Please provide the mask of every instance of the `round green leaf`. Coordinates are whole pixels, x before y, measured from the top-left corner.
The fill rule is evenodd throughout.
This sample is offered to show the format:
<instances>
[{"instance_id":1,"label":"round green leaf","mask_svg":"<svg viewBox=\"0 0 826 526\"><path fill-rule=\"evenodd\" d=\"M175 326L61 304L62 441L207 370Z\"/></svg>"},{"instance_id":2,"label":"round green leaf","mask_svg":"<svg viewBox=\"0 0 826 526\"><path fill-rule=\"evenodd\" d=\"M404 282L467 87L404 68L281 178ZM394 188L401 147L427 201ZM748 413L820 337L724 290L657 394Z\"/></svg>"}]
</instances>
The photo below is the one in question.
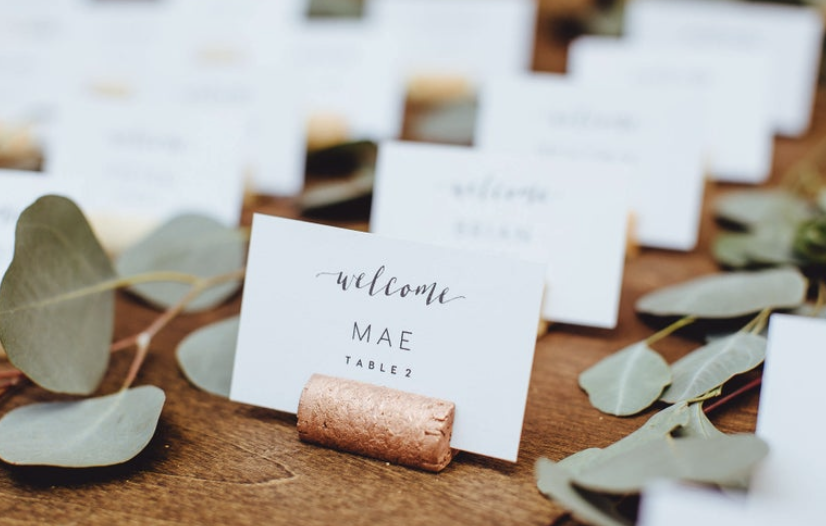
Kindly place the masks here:
<instances>
[{"instance_id":1,"label":"round green leaf","mask_svg":"<svg viewBox=\"0 0 826 526\"><path fill-rule=\"evenodd\" d=\"M171 219L140 242L126 250L116 261L118 273L125 277L152 272L173 271L192 275L202 278L208 278L236 271L244 266L246 247L244 236L236 229L229 228L208 217L196 215L184 215ZM131 286L129 290L159 308L167 308L179 301L191 289L191 285L175 282L154 282ZM189 312L208 309L220 304L237 291L241 282L238 280L213 287L205 291L186 307Z\"/></svg>"},{"instance_id":2,"label":"round green leaf","mask_svg":"<svg viewBox=\"0 0 826 526\"><path fill-rule=\"evenodd\" d=\"M764 441L752 434L718 436L713 438L670 438L648 442L624 454L613 457L602 463L593 464L576 475L573 482L576 486L590 490L615 494L637 493L647 484L658 479L666 479L715 484L726 486L739 484L744 474L749 473L754 466L768 454L768 447Z\"/></svg>"},{"instance_id":3,"label":"round green leaf","mask_svg":"<svg viewBox=\"0 0 826 526\"><path fill-rule=\"evenodd\" d=\"M770 189L751 189L726 194L718 199L715 205L715 214L720 218L745 227L751 228L761 223L776 223L781 222L795 224L812 216L811 206L804 200L784 190Z\"/></svg>"},{"instance_id":4,"label":"round green leaf","mask_svg":"<svg viewBox=\"0 0 826 526\"><path fill-rule=\"evenodd\" d=\"M601 411L618 416L632 415L648 407L659 398L663 390L671 381L671 371L664 359L643 341L625 348L604 359L582 373L579 378L579 386L588 393L592 405Z\"/></svg>"},{"instance_id":5,"label":"round green leaf","mask_svg":"<svg viewBox=\"0 0 826 526\"><path fill-rule=\"evenodd\" d=\"M229 396L240 317L236 316L207 326L196 331L186 337L179 345L176 352L177 361L184 374L191 383L205 391L228 398Z\"/></svg>"},{"instance_id":6,"label":"round green leaf","mask_svg":"<svg viewBox=\"0 0 826 526\"><path fill-rule=\"evenodd\" d=\"M602 495L580 492L571 484L572 476L562 465L545 458L540 458L537 462L535 468L538 489L547 497L555 501L565 508L576 518L588 524L596 526L629 526L634 523L617 512L614 501Z\"/></svg>"},{"instance_id":7,"label":"round green leaf","mask_svg":"<svg viewBox=\"0 0 826 526\"><path fill-rule=\"evenodd\" d=\"M689 406L689 421L675 430L674 435L681 438L693 437L704 438L713 438L726 435L718 430L708 418L703 410L703 403L694 403Z\"/></svg>"},{"instance_id":8,"label":"round green leaf","mask_svg":"<svg viewBox=\"0 0 826 526\"><path fill-rule=\"evenodd\" d=\"M105 466L126 462L143 450L154 434L165 399L163 391L155 386L142 386L102 397L86 399L79 401L38 403L15 409L0 419L0 458L9 463L19 465L42 465L75 468Z\"/></svg>"},{"instance_id":9,"label":"round green leaf","mask_svg":"<svg viewBox=\"0 0 826 526\"><path fill-rule=\"evenodd\" d=\"M755 368L764 361L767 342L764 337L744 332L739 332L712 342L689 353L672 365L673 382L660 397L663 402L672 403L694 399L722 385L732 377Z\"/></svg>"},{"instance_id":10,"label":"round green leaf","mask_svg":"<svg viewBox=\"0 0 826 526\"><path fill-rule=\"evenodd\" d=\"M805 298L807 283L805 277L795 268L782 268L755 272L732 272L700 277L680 284L659 289L640 298L636 304L636 311L661 316L695 316L701 318L733 318L760 311L766 308L791 308L801 305Z\"/></svg>"},{"instance_id":11,"label":"round green leaf","mask_svg":"<svg viewBox=\"0 0 826 526\"><path fill-rule=\"evenodd\" d=\"M39 199L22 213L17 223L14 257L0 285L0 338L11 362L37 384L51 391L74 394L89 394L97 388L108 365L114 320L114 302L113 281L116 277L110 261L78 207L68 199L56 196L47 196Z\"/></svg>"}]
</instances>

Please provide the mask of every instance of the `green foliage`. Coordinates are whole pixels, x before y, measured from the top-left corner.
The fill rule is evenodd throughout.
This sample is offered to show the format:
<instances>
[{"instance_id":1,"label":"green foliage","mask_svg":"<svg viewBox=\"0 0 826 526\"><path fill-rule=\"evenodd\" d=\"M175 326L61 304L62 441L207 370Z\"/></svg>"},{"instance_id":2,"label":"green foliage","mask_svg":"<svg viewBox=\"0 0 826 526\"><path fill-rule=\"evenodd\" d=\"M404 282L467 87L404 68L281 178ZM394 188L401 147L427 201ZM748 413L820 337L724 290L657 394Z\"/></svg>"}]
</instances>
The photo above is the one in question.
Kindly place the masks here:
<instances>
[{"instance_id":1,"label":"green foliage","mask_svg":"<svg viewBox=\"0 0 826 526\"><path fill-rule=\"evenodd\" d=\"M125 251L117 260L117 270L121 276L130 276L148 273L175 272L203 279L229 273L243 267L246 254L246 244L244 236L236 229L229 228L208 217L193 215L184 215L172 219L151 233L144 239ZM181 300L191 289L191 284L168 281L133 284L129 290L159 308L169 308ZM186 306L186 311L198 311L212 308L224 302L240 288L240 280L233 281L212 287L200 294Z\"/></svg>"},{"instance_id":2,"label":"green foliage","mask_svg":"<svg viewBox=\"0 0 826 526\"><path fill-rule=\"evenodd\" d=\"M703 438L670 438L650 441L636 448L597 464L593 464L575 476L573 482L579 487L593 491L615 494L639 493L648 484L656 480L667 479L730 486L735 486L768 452L768 446L760 438L750 434L740 434Z\"/></svg>"},{"instance_id":3,"label":"green foliage","mask_svg":"<svg viewBox=\"0 0 826 526\"><path fill-rule=\"evenodd\" d=\"M591 402L597 409L610 414L620 416L632 415L645 409L660 397L664 387L671 383L671 372L665 360L648 346L647 342L643 341L624 348L599 362L581 374L579 378L579 386L588 393Z\"/></svg>"},{"instance_id":4,"label":"green foliage","mask_svg":"<svg viewBox=\"0 0 826 526\"><path fill-rule=\"evenodd\" d=\"M110 262L78 207L68 199L56 196L47 196L39 199L22 213L17 224L14 258L0 285L0 338L11 362L37 384L54 392L86 395L96 390L107 368L114 321L114 287L115 273Z\"/></svg>"},{"instance_id":5,"label":"green foliage","mask_svg":"<svg viewBox=\"0 0 826 526\"><path fill-rule=\"evenodd\" d=\"M754 272L731 272L705 276L672 286L659 289L640 298L635 305L638 312L662 316L694 316L698 318L718 319L735 318L767 309L781 309L799 307L806 299L807 279L795 268L781 268Z\"/></svg>"},{"instance_id":6,"label":"green foliage","mask_svg":"<svg viewBox=\"0 0 826 526\"><path fill-rule=\"evenodd\" d=\"M721 386L732 377L755 368L764 361L767 342L764 337L744 332L739 332L714 341L686 355L671 366L673 377L672 383L661 396L661 400L668 403L673 403L695 399L712 390Z\"/></svg>"},{"instance_id":7,"label":"green foliage","mask_svg":"<svg viewBox=\"0 0 826 526\"><path fill-rule=\"evenodd\" d=\"M20 465L44 465L76 468L81 467L106 466L126 462L143 450L154 434L165 399L163 391L156 387L147 385L96 398L67 402L51 402L28 405L11 411L0 420L0 458L9 463Z\"/></svg>"},{"instance_id":8,"label":"green foliage","mask_svg":"<svg viewBox=\"0 0 826 526\"><path fill-rule=\"evenodd\" d=\"M236 316L204 327L188 335L179 345L176 352L177 361L182 371L191 383L203 390L225 398L229 396L240 317Z\"/></svg>"}]
</instances>

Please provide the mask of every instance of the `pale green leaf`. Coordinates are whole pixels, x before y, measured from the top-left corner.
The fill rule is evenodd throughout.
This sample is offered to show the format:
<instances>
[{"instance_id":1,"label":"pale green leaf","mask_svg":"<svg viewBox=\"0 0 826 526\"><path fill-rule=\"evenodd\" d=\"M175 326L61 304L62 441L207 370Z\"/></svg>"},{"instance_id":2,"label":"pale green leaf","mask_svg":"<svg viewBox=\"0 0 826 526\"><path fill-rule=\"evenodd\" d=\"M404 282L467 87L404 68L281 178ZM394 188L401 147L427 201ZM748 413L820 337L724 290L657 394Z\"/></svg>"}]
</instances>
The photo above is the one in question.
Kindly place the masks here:
<instances>
[{"instance_id":1,"label":"pale green leaf","mask_svg":"<svg viewBox=\"0 0 826 526\"><path fill-rule=\"evenodd\" d=\"M764 337L745 332L739 332L712 342L689 353L672 365L673 382L660 397L662 401L669 403L694 399L722 385L734 376L750 370L761 364L764 360L767 342Z\"/></svg>"},{"instance_id":2,"label":"pale green leaf","mask_svg":"<svg viewBox=\"0 0 826 526\"><path fill-rule=\"evenodd\" d=\"M652 440L662 440L673 432L690 423L689 409L686 403L681 403L669 407L655 414L639 428L632 433L605 448L590 448L580 451L561 460L558 465L573 475L576 475L586 468L624 453Z\"/></svg>"},{"instance_id":3,"label":"pale green leaf","mask_svg":"<svg viewBox=\"0 0 826 526\"><path fill-rule=\"evenodd\" d=\"M229 396L240 317L236 316L204 327L187 336L179 345L176 352L177 361L183 372L190 382L205 391L228 398Z\"/></svg>"},{"instance_id":4,"label":"pale green leaf","mask_svg":"<svg viewBox=\"0 0 826 526\"><path fill-rule=\"evenodd\" d=\"M140 242L126 250L117 260L117 269L119 274L126 277L145 273L170 271L193 275L202 278L209 278L235 271L244 267L246 244L243 234L236 229L227 227L208 217L196 215L184 215L172 219L150 234ZM167 308L179 301L191 288L190 284L174 282L155 282L133 285L129 290L157 307ZM201 294L187 306L187 311L197 311L212 308L222 303L237 291L240 285L240 279L212 287Z\"/></svg>"},{"instance_id":5,"label":"pale green leaf","mask_svg":"<svg viewBox=\"0 0 826 526\"><path fill-rule=\"evenodd\" d=\"M51 391L74 394L89 394L97 388L108 365L114 322L114 285L115 273L109 260L79 208L71 200L56 196L46 196L39 199L22 213L17 222L14 257L0 285L0 338L11 362L37 384Z\"/></svg>"},{"instance_id":6,"label":"pale green leaf","mask_svg":"<svg viewBox=\"0 0 826 526\"><path fill-rule=\"evenodd\" d=\"M715 484L723 486L737 485L744 475L750 472L756 464L768 454L768 445L752 433L708 438L669 438L648 442L627 452L585 469L575 477L574 484L584 489L615 494L626 494L639 492L645 485L659 479L666 479Z\"/></svg>"},{"instance_id":7,"label":"pale green leaf","mask_svg":"<svg viewBox=\"0 0 826 526\"><path fill-rule=\"evenodd\" d=\"M791 308L801 305L805 298L807 283L805 277L795 268L782 268L753 272L733 272L704 276L679 284L659 289L640 298L636 304L636 311L661 316L694 316L702 318L733 318L760 311L766 308Z\"/></svg>"},{"instance_id":8,"label":"pale green leaf","mask_svg":"<svg viewBox=\"0 0 826 526\"><path fill-rule=\"evenodd\" d=\"M619 514L612 500L604 496L580 491L571 485L572 476L566 469L559 464L545 458L540 458L535 465L538 489L547 497L557 502L566 509L577 519L593 526L629 526L633 523Z\"/></svg>"},{"instance_id":9,"label":"pale green leaf","mask_svg":"<svg viewBox=\"0 0 826 526\"><path fill-rule=\"evenodd\" d=\"M53 466L76 468L114 465L128 461L145 448L154 434L165 399L163 391L155 386L142 386L106 396L75 401L39 403L21 407L10 412L0 419L0 458L11 464Z\"/></svg>"},{"instance_id":10,"label":"pale green leaf","mask_svg":"<svg viewBox=\"0 0 826 526\"><path fill-rule=\"evenodd\" d=\"M748 250L753 240L752 234L746 233L722 233L715 237L712 246L712 253L715 260L722 265L733 268L742 268L754 264Z\"/></svg>"},{"instance_id":11,"label":"pale green leaf","mask_svg":"<svg viewBox=\"0 0 826 526\"><path fill-rule=\"evenodd\" d=\"M690 417L688 422L674 431L674 437L687 438L693 437L702 438L714 438L726 435L717 429L709 419L703 410L703 403L694 403L688 406L689 410L688 413Z\"/></svg>"},{"instance_id":12,"label":"pale green leaf","mask_svg":"<svg viewBox=\"0 0 826 526\"><path fill-rule=\"evenodd\" d=\"M671 371L664 359L643 341L627 347L602 360L579 375L579 386L588 393L592 405L603 412L619 416L631 415L646 409L659 398L663 390L671 381Z\"/></svg>"},{"instance_id":13,"label":"pale green leaf","mask_svg":"<svg viewBox=\"0 0 826 526\"><path fill-rule=\"evenodd\" d=\"M759 224L783 222L793 224L800 222L812 216L811 206L804 200L784 190L772 189L750 189L730 193L718 198L715 204L715 214L720 218L747 228L751 228Z\"/></svg>"}]
</instances>

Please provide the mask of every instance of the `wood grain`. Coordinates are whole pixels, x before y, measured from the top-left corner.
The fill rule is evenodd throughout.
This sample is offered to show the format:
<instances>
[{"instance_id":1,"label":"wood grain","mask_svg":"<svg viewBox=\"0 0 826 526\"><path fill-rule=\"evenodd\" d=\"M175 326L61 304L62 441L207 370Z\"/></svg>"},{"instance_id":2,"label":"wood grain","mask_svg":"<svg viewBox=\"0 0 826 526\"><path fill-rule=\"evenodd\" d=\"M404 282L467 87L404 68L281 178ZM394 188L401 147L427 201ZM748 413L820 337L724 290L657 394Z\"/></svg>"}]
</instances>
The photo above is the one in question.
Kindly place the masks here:
<instances>
[{"instance_id":1,"label":"wood grain","mask_svg":"<svg viewBox=\"0 0 826 526\"><path fill-rule=\"evenodd\" d=\"M175 365L174 350L183 337L201 325L238 313L240 297L212 312L178 318L156 338L136 384L159 385L168 395L158 431L149 446L135 460L118 467L91 470L25 469L4 465L0 471L0 522L5 524L54 523L167 525L172 524L474 524L546 525L558 519L563 511L536 491L533 465L540 456L556 460L587 447L604 447L636 429L651 413L628 419L611 417L594 410L577 384L577 374L612 352L654 332L633 313L633 304L639 296L659 287L718 270L707 252L715 227L707 208L713 199L736 186L709 184L699 247L690 254L646 249L626 265L618 329L605 331L556 324L537 343L519 460L514 464L462 453L442 474L426 473L302 443L297 437L295 416L225 401L190 387ZM719 428L729 432L754 430L758 391L752 392L710 415ZM813 129L805 140L777 140L774 179L826 133L826 107L819 105ZM116 339L144 329L158 313L127 295L119 295ZM540 20L535 61L536 69L558 70L564 62L564 47L548 39ZM249 204L245 218L254 210L292 217L299 215L289 201L261 198ZM115 354L103 393L117 389L132 357L127 351ZM679 335L656 345L670 363L688 351L696 343ZM54 397L30 386L6 401L2 410Z\"/></svg>"}]
</instances>

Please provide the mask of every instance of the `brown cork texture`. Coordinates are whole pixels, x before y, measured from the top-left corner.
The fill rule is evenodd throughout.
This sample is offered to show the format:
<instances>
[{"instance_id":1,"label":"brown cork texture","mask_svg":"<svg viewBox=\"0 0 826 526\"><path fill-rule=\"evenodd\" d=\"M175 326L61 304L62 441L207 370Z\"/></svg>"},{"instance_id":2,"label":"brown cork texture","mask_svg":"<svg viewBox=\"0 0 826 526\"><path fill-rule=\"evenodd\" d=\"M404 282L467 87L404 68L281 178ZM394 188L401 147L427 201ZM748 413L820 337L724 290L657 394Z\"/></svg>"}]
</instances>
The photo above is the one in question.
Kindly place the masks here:
<instances>
[{"instance_id":1,"label":"brown cork texture","mask_svg":"<svg viewBox=\"0 0 826 526\"><path fill-rule=\"evenodd\" d=\"M453 403L371 384L316 374L305 385L299 404L297 429L301 440L406 466L434 472L442 471L454 457L450 445L455 407Z\"/></svg>"}]
</instances>

